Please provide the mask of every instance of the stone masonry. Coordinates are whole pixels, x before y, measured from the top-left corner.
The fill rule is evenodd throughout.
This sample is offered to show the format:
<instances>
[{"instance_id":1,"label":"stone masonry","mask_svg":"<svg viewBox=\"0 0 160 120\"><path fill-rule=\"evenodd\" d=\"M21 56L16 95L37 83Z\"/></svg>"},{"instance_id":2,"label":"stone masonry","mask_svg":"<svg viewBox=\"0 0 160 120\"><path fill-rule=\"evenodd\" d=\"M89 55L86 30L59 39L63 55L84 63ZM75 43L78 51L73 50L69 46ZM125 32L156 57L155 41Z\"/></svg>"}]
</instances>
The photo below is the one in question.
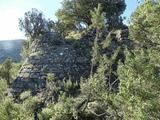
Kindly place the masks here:
<instances>
[{"instance_id":1,"label":"stone masonry","mask_svg":"<svg viewBox=\"0 0 160 120\"><path fill-rule=\"evenodd\" d=\"M54 33L48 33L40 38L36 40L33 41L30 47L29 53L30 53L29 57L26 59L22 66L16 79L12 84L11 89L11 93L15 94L19 94L25 90L31 90L33 94L35 94L40 90L44 88L45 88L47 75L49 73L53 73L56 77L59 81L60 80L71 78L73 80L79 81L81 77L87 77L90 75L91 65L91 53L93 42L95 36L96 35L92 32L85 34L78 42L68 42L60 37L58 34ZM119 46L129 46L128 34L128 30L126 29L127 30L119 31L116 36L116 39L111 41L110 47L103 51L105 55L108 56L112 55L114 50ZM120 60L124 58L123 53L118 55L117 60Z\"/></svg>"},{"instance_id":2,"label":"stone masonry","mask_svg":"<svg viewBox=\"0 0 160 120\"><path fill-rule=\"evenodd\" d=\"M25 90L30 90L34 93L33 94L37 92L37 90L44 88L45 88L46 80L48 72L49 73L54 73L56 77L60 80L62 80L65 78L70 78L79 81L80 77L88 75L90 70L90 60L86 57L77 53L77 52L74 45L69 43L65 43L63 39L57 35L53 33L49 33L45 35L40 39L35 40L32 44L29 52L30 54L23 64L19 72L19 74L15 81L13 83L11 87L12 88L11 92L15 94L23 92Z\"/></svg>"}]
</instances>

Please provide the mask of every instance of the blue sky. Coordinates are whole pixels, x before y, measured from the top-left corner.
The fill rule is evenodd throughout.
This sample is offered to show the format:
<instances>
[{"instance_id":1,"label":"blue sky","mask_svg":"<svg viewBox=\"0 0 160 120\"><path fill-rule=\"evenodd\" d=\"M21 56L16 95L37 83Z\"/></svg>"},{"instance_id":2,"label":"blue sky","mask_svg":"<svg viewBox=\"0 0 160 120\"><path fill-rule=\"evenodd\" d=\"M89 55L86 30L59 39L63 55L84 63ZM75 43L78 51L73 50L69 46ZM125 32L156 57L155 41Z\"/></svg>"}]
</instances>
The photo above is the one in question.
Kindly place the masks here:
<instances>
[{"instance_id":1,"label":"blue sky","mask_svg":"<svg viewBox=\"0 0 160 120\"><path fill-rule=\"evenodd\" d=\"M24 38L24 33L21 32L18 27L18 18L23 17L24 13L27 11L31 10L31 8L36 8L39 10L43 11L43 12L47 19L48 18L55 20L56 20L55 13L57 9L61 8L61 4L62 0L0 0L0 17L1 15L0 22L0 40L8 40L15 39ZM137 6L137 0L126 0L127 7L123 15L124 16L128 17L126 18L128 19L131 14L135 9ZM126 19L125 24L127 21Z\"/></svg>"}]
</instances>

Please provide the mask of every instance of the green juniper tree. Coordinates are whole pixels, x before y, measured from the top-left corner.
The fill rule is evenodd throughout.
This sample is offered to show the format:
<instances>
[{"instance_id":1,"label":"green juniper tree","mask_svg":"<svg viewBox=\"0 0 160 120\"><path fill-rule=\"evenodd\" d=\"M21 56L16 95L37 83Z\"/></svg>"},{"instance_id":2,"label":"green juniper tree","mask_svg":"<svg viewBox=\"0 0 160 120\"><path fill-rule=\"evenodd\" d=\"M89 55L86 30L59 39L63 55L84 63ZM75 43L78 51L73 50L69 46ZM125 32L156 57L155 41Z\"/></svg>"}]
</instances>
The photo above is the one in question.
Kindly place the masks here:
<instances>
[{"instance_id":1,"label":"green juniper tree","mask_svg":"<svg viewBox=\"0 0 160 120\"><path fill-rule=\"evenodd\" d=\"M32 8L32 10L27 12L24 14L24 18L20 18L19 21L19 26L20 30L25 32L25 36L32 40L33 40L40 36L41 35L45 34L46 32L50 32L52 28L54 25L53 21L49 20L46 20L42 12L37 10L38 9Z\"/></svg>"},{"instance_id":2,"label":"green juniper tree","mask_svg":"<svg viewBox=\"0 0 160 120\"><path fill-rule=\"evenodd\" d=\"M148 119L152 120L156 119L160 119L160 101L160 80L160 40L159 42L160 38L159 39L160 34L159 29L160 31L160 1L158 0L156 1L158 2L153 2L149 0L145 0L143 4L139 5L137 9L133 14L131 18L130 31L130 35L133 40L138 44L134 50L126 51L126 58L125 65L120 64L118 71L118 73L120 81L119 92L116 99L117 99L117 106L119 106L121 115L123 116L123 119L130 120L130 119L135 120L139 119L140 120L144 120Z\"/></svg>"},{"instance_id":3,"label":"green juniper tree","mask_svg":"<svg viewBox=\"0 0 160 120\"><path fill-rule=\"evenodd\" d=\"M12 84L11 83L12 73L11 75L12 64L12 60L8 58L8 59L5 60L1 67L0 74L1 77L6 80L8 85Z\"/></svg>"},{"instance_id":4,"label":"green juniper tree","mask_svg":"<svg viewBox=\"0 0 160 120\"><path fill-rule=\"evenodd\" d=\"M114 0L110 1L106 0L64 0L62 3L62 8L58 10L58 11L56 14L60 22L61 22L67 27L65 28L69 28L72 30L78 29L83 27L85 24L85 26L89 26L92 24L90 11L97 7L99 3L100 4L101 4L103 9L102 10L105 16L106 24L108 25L109 29L113 29L112 28L117 26L122 23L122 20L120 16L123 12L125 9L126 5L124 0Z\"/></svg>"}]
</instances>

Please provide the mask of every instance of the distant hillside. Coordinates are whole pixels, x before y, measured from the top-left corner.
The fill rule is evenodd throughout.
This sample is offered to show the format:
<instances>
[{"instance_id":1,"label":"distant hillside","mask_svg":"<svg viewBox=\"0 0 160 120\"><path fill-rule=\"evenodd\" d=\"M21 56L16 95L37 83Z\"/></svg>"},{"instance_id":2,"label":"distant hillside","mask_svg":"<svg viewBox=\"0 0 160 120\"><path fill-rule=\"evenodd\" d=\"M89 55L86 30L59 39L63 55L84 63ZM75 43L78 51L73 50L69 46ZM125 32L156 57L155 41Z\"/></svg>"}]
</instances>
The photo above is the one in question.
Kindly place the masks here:
<instances>
[{"instance_id":1,"label":"distant hillside","mask_svg":"<svg viewBox=\"0 0 160 120\"><path fill-rule=\"evenodd\" d=\"M21 58L20 54L21 50L24 40L18 40L20 39L16 40L1 40L0 43L0 63L4 62L5 59L9 57L10 58L12 58L14 62L18 62L22 59Z\"/></svg>"}]
</instances>

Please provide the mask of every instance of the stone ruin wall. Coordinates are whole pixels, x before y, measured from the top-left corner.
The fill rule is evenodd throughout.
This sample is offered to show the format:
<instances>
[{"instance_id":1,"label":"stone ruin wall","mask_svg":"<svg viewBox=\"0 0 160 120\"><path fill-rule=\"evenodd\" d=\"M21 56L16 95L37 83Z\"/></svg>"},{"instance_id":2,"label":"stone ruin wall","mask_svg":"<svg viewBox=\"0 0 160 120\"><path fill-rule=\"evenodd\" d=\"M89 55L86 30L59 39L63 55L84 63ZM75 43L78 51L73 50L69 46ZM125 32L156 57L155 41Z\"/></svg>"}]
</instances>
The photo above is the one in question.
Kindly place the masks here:
<instances>
[{"instance_id":1,"label":"stone ruin wall","mask_svg":"<svg viewBox=\"0 0 160 120\"><path fill-rule=\"evenodd\" d=\"M57 35L53 33L49 33L45 35L40 39L35 40L32 44L29 51L30 54L23 64L16 79L13 83L11 87L11 92L15 94L21 93L25 90L30 90L34 93L43 88L45 88L47 75L49 73L54 73L55 75L59 80L64 80L62 79L71 77L69 78L80 81L79 80L81 76L87 77L90 73L91 58L90 53L92 47L90 43L92 39L93 41L93 34L92 32L87 34L80 40L79 44L81 45L80 47L75 44L66 43L61 37L57 37ZM125 44L128 44L128 30L124 30L124 31L118 33L117 36L117 42L116 44L114 40L111 44L109 49L105 51L105 54L112 54L112 52L117 46Z\"/></svg>"},{"instance_id":2,"label":"stone ruin wall","mask_svg":"<svg viewBox=\"0 0 160 120\"><path fill-rule=\"evenodd\" d=\"M10 90L14 93L20 93L24 90L29 89L33 91L34 93L37 90L45 87L47 75L49 73L54 73L57 78L61 80L65 78L69 78L79 80L81 76L85 76L89 74L90 68L90 60L86 57L81 55L77 55L77 51L75 49L74 45L67 43L64 42L63 39L59 40L57 44L54 43L54 39L57 39L54 34L48 34L44 36L43 35L42 39L35 40L32 44L30 48L30 54L23 64L19 72L18 76L11 86L12 90Z\"/></svg>"}]
</instances>

